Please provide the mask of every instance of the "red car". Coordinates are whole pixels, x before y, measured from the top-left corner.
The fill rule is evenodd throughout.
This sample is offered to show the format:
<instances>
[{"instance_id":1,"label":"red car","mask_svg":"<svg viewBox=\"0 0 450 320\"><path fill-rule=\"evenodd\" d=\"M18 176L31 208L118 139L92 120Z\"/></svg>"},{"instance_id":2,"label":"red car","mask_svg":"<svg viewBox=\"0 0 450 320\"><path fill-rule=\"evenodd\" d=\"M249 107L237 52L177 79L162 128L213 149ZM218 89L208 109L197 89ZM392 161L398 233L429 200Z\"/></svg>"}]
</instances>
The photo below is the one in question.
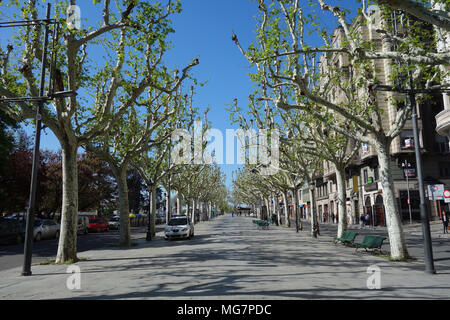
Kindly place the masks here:
<instances>
[{"instance_id":1,"label":"red car","mask_svg":"<svg viewBox=\"0 0 450 320\"><path fill-rule=\"evenodd\" d=\"M89 218L89 232L98 232L107 231L109 230L109 226L107 221L105 219L99 218Z\"/></svg>"}]
</instances>

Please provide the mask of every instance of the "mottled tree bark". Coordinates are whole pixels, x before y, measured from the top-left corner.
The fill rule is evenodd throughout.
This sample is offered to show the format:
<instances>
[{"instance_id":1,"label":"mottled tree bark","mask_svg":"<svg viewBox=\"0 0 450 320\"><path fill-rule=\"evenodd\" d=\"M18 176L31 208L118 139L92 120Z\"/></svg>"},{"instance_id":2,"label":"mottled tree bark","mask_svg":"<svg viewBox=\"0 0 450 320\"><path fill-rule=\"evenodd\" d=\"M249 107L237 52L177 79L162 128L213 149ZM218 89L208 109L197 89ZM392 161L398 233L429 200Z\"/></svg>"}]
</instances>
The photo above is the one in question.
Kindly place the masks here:
<instances>
[{"instance_id":1,"label":"mottled tree bark","mask_svg":"<svg viewBox=\"0 0 450 320\"><path fill-rule=\"evenodd\" d=\"M131 236L130 223L129 212L128 189L126 177L126 167L127 166L123 165L119 168L115 168L112 170L116 178L118 186L119 200L120 224L120 238L119 242L121 246L125 246L126 247L131 246Z\"/></svg>"},{"instance_id":2,"label":"mottled tree bark","mask_svg":"<svg viewBox=\"0 0 450 320\"><path fill-rule=\"evenodd\" d=\"M346 201L345 178L345 168L339 167L336 166L336 178L338 198L337 203L338 201L338 230L337 237L342 237L344 231L346 231L348 226L347 227Z\"/></svg>"},{"instance_id":3,"label":"mottled tree bark","mask_svg":"<svg viewBox=\"0 0 450 320\"><path fill-rule=\"evenodd\" d=\"M67 140L61 141L62 150L63 192L62 199L61 228L58 249L56 259L56 263L63 263L69 260L77 260L77 230L78 208L78 178L77 153L78 145L66 139Z\"/></svg>"},{"instance_id":4,"label":"mottled tree bark","mask_svg":"<svg viewBox=\"0 0 450 320\"><path fill-rule=\"evenodd\" d=\"M393 183L391 171L391 166L389 149L390 143L377 140L376 145L380 167L380 177L383 194L383 200L385 209L386 223L389 239L391 253L391 257L395 259L403 259L409 257L403 231L401 218L398 210L393 187Z\"/></svg>"}]
</instances>

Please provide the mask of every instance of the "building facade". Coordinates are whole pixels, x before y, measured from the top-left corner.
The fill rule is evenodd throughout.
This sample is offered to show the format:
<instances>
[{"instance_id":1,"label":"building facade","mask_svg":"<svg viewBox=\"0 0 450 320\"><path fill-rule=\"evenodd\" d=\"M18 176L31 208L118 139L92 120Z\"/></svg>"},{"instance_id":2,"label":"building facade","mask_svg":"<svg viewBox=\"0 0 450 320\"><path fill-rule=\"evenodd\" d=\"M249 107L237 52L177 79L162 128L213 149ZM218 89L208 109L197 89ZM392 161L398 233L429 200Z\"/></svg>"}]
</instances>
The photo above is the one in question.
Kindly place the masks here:
<instances>
[{"instance_id":1,"label":"building facade","mask_svg":"<svg viewBox=\"0 0 450 320\"><path fill-rule=\"evenodd\" d=\"M390 149L390 154L395 196L400 214L404 222L420 220L418 181L416 175L416 163L414 149L414 144L419 143L422 156L424 177L426 189L430 186L443 185L445 190L450 188L450 162L449 143L447 131L441 129L440 136L436 131L437 123L436 117L443 112L446 96L441 94L436 94L418 102L417 107L420 142L414 141L411 119L408 119L400 134L393 140ZM346 216L349 223L359 223L361 216L368 213L370 218L369 223L374 226L386 226L383 199L383 192L381 187L378 157L373 147L367 144L362 144L360 149L354 160L346 169ZM338 211L336 176L334 164L324 160L323 167L324 175L316 180L317 215L320 222L337 223ZM395 120L397 105L393 102L398 94L391 92L377 92L376 98L378 105L383 111L381 115L382 119L383 131L388 132ZM376 76L382 84L392 85L390 78L393 71L391 60L373 60L373 65L377 71ZM342 70L343 76L352 68L344 54L335 54L330 57L321 56L321 68L331 65ZM374 30L364 25L358 25L359 20L355 19L356 30L364 40L371 40L383 50L388 49L381 39L381 35ZM450 206L442 200L430 200L431 195L426 193L429 211L431 219L439 219L441 212ZM334 33L333 46L338 47L344 36L343 28L337 28ZM343 98L337 94L327 97L336 103L341 102Z\"/></svg>"}]
</instances>

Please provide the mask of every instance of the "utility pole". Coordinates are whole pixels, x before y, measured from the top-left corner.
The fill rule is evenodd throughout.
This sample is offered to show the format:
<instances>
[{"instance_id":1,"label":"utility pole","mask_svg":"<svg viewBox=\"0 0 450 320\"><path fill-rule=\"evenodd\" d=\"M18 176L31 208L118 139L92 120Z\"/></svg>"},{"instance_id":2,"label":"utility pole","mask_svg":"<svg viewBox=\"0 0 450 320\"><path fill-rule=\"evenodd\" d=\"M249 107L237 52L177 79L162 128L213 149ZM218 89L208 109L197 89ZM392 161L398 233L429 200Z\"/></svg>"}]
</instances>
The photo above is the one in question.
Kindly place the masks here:
<instances>
[{"instance_id":1,"label":"utility pole","mask_svg":"<svg viewBox=\"0 0 450 320\"><path fill-rule=\"evenodd\" d=\"M22 273L22 276L31 276L32 247L34 238L34 217L36 205L37 174L39 169L40 143L40 137L42 124L41 120L42 120L41 112L43 105L43 100L39 100L37 104L36 121L35 141L33 153L32 171L32 175L29 198L30 200L29 206L27 214L24 253L24 261ZM44 97L47 53L51 4L47 3L47 8L44 38L44 42L43 46L40 85L40 89L39 93L40 97Z\"/></svg>"}]
</instances>

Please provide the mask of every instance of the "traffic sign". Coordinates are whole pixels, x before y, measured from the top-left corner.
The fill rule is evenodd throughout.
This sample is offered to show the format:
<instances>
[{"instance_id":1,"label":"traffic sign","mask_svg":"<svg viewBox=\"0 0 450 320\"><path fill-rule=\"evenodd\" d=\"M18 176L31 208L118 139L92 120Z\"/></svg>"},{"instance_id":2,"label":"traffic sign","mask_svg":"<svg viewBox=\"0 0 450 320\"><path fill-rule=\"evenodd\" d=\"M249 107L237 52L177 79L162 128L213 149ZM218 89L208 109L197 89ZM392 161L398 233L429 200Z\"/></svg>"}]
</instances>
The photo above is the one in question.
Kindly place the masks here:
<instances>
[{"instance_id":1,"label":"traffic sign","mask_svg":"<svg viewBox=\"0 0 450 320\"><path fill-rule=\"evenodd\" d=\"M450 190L444 190L443 195L444 198L450 198Z\"/></svg>"},{"instance_id":2,"label":"traffic sign","mask_svg":"<svg viewBox=\"0 0 450 320\"><path fill-rule=\"evenodd\" d=\"M428 185L428 189L429 197L430 200L444 200L443 194L444 192L444 185L442 184L438 184L434 185Z\"/></svg>"}]
</instances>

